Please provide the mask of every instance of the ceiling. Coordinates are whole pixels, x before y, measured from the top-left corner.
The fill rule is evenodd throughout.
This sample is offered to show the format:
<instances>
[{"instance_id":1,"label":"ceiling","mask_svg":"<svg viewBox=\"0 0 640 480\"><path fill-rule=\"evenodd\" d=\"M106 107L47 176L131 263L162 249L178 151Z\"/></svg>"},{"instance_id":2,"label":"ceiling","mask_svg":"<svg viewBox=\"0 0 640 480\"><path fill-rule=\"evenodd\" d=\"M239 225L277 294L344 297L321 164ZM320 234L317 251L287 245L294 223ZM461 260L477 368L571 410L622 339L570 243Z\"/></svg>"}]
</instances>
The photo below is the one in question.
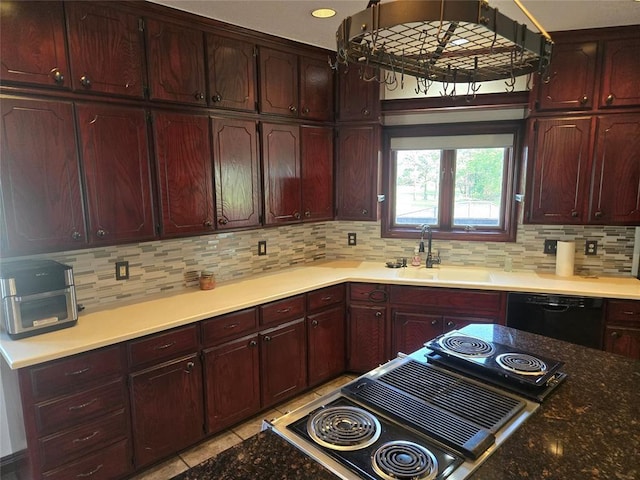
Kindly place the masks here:
<instances>
[{"instance_id":1,"label":"ceiling","mask_svg":"<svg viewBox=\"0 0 640 480\"><path fill-rule=\"evenodd\" d=\"M366 8L369 0L151 0L154 2L207 17L296 41L335 50L335 34L343 19ZM571 30L624 25L640 25L640 1L628 0L521 0L521 2L547 31ZM525 24L532 30L537 30L512 0L489 0L489 5L497 9L512 19ZM316 19L309 14L312 10L320 7L329 7L337 10L337 15L329 19Z\"/></svg>"}]
</instances>

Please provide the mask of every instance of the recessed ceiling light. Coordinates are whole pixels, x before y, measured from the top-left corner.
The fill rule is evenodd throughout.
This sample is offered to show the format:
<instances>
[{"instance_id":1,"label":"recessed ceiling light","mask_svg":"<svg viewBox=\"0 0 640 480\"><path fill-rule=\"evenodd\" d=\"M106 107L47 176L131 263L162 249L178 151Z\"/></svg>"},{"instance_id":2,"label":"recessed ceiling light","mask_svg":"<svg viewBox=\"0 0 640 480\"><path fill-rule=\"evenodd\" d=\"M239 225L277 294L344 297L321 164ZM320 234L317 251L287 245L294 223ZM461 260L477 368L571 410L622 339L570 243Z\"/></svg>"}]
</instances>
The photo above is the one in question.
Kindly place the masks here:
<instances>
[{"instance_id":1,"label":"recessed ceiling light","mask_svg":"<svg viewBox=\"0 0 640 480\"><path fill-rule=\"evenodd\" d=\"M332 17L336 15L336 11L330 8L320 8L312 11L311 14L313 17L320 18L328 18Z\"/></svg>"}]
</instances>

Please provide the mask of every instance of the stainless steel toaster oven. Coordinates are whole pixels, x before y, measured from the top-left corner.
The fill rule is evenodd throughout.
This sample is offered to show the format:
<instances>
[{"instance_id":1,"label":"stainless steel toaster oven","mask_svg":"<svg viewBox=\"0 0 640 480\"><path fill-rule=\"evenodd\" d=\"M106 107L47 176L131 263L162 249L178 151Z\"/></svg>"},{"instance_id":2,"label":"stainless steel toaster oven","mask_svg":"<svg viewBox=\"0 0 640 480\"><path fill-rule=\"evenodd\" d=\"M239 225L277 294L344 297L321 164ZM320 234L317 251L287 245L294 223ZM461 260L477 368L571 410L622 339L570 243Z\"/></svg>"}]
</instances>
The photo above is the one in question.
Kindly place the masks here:
<instances>
[{"instance_id":1,"label":"stainless steel toaster oven","mask_svg":"<svg viewBox=\"0 0 640 480\"><path fill-rule=\"evenodd\" d=\"M72 267L50 260L22 260L0 264L0 287L2 327L11 338L20 338L72 326L77 323L78 312L73 272Z\"/></svg>"}]
</instances>

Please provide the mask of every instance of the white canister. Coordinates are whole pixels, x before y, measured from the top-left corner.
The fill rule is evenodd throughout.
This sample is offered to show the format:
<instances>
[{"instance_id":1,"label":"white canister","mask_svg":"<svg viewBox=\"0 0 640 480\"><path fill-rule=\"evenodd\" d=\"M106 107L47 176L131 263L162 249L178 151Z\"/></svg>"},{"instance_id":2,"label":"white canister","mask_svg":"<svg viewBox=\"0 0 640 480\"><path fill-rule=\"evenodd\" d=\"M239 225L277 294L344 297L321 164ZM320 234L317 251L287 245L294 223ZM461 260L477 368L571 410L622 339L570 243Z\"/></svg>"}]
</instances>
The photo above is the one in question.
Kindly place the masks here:
<instances>
[{"instance_id":1,"label":"white canister","mask_svg":"<svg viewBox=\"0 0 640 480\"><path fill-rule=\"evenodd\" d=\"M575 242L571 241L557 241L556 260L556 275L564 277L573 276L574 274L575 250Z\"/></svg>"}]
</instances>

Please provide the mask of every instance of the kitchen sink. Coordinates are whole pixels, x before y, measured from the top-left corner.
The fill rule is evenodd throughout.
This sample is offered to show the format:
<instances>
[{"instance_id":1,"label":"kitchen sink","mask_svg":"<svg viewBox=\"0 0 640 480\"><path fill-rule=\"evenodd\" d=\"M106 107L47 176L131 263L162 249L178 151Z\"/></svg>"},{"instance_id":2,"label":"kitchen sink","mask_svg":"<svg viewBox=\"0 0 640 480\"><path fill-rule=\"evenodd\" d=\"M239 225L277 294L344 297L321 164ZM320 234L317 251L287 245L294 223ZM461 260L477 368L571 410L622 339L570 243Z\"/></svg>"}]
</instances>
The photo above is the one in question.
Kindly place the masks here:
<instances>
[{"instance_id":1,"label":"kitchen sink","mask_svg":"<svg viewBox=\"0 0 640 480\"><path fill-rule=\"evenodd\" d=\"M466 268L444 267L429 269L425 267L409 267L398 270L398 277L402 278L411 279L458 282L467 282L490 283L492 279L489 271L481 269Z\"/></svg>"}]
</instances>

